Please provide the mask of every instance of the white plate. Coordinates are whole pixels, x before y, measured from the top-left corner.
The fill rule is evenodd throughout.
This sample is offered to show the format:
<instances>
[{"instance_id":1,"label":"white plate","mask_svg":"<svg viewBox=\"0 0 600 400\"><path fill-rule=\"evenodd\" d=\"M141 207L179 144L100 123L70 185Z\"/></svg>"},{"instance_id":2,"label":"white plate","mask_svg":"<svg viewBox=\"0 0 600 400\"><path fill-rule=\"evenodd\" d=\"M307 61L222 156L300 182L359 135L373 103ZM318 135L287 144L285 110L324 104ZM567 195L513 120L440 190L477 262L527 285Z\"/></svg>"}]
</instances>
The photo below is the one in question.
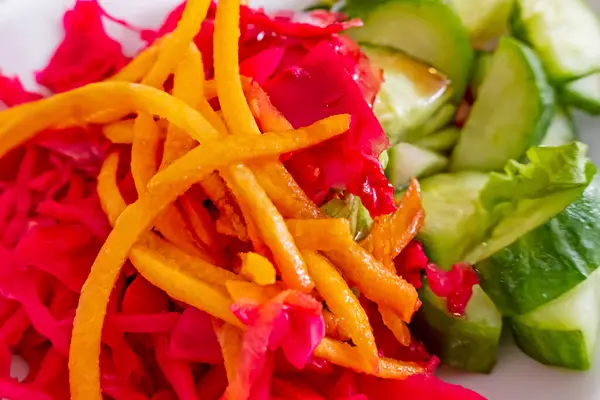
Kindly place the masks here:
<instances>
[{"instance_id":1,"label":"white plate","mask_svg":"<svg viewBox=\"0 0 600 400\"><path fill-rule=\"evenodd\" d=\"M491 400L502 400L506 399L583 400L600 399L600 354L593 370L586 373L573 372L543 366L528 358L517 349L508 338L501 349L498 365L491 375L482 375L466 374L444 370L440 373L444 379L472 388ZM33 72L43 67L55 47L61 39L62 32L60 20L65 11L75 0L0 0L0 70L7 75L18 74L28 88L35 88ZM106 9L115 16L123 18L137 25L150 28L158 27L167 11L181 0L100 0ZM578 123L580 127L582 139L591 145L592 155L596 162L600 162L600 138L594 128L598 127L598 121L578 114ZM310 0L254 0L250 4L272 8L297 8L310 2ZM127 52L133 52L139 44L129 38L123 30L111 24L108 28L110 34L117 38L125 41ZM600 0L590 0L597 7L600 11Z\"/></svg>"}]
</instances>

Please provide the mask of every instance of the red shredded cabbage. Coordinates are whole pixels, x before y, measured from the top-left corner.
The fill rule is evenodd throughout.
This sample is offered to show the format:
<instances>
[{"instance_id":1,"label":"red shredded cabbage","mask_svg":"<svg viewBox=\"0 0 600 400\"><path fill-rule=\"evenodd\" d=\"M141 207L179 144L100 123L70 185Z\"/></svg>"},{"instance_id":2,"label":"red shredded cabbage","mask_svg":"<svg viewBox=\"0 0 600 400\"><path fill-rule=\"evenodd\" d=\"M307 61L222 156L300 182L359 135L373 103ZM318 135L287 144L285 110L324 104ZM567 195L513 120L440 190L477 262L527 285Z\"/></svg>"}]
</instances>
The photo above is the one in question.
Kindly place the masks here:
<instances>
[{"instance_id":1,"label":"red shredded cabbage","mask_svg":"<svg viewBox=\"0 0 600 400\"><path fill-rule=\"evenodd\" d=\"M64 39L55 52L47 66L36 74L36 78L39 83L56 93L66 91L86 84L100 81L114 74L128 62L128 58L123 55L121 45L106 34L102 21L103 11L96 0L77 0L73 9L65 13L63 23L65 34Z\"/></svg>"},{"instance_id":2,"label":"red shredded cabbage","mask_svg":"<svg viewBox=\"0 0 600 400\"><path fill-rule=\"evenodd\" d=\"M197 362L207 364L221 364L223 360L219 344L213 329L210 315L193 307L188 307L181 315L171 335L168 353L171 358L191 362Z\"/></svg>"},{"instance_id":3,"label":"red shredded cabbage","mask_svg":"<svg viewBox=\"0 0 600 400\"><path fill-rule=\"evenodd\" d=\"M43 95L26 91L18 77L9 77L3 76L0 72L0 103L4 103L8 107L10 107L29 102L41 99Z\"/></svg>"},{"instance_id":4,"label":"red shredded cabbage","mask_svg":"<svg viewBox=\"0 0 600 400\"><path fill-rule=\"evenodd\" d=\"M468 303L473 293L473 286L478 284L478 277L471 265L464 263L460 263L452 266L451 271L445 271L437 267L433 264L428 264L426 269L427 279L432 290L436 295L447 299L447 306L449 311L458 316L463 316Z\"/></svg>"}]
</instances>

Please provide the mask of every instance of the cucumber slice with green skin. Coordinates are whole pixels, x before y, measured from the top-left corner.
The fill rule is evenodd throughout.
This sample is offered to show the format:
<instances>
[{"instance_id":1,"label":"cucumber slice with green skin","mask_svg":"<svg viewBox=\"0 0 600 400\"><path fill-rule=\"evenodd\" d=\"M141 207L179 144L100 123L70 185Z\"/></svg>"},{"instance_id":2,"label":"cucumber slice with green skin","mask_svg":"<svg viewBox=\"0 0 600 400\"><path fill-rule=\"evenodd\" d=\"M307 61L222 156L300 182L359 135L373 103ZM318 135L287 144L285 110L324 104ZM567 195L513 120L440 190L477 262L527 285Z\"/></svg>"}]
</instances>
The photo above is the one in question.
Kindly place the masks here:
<instances>
[{"instance_id":1,"label":"cucumber slice with green skin","mask_svg":"<svg viewBox=\"0 0 600 400\"><path fill-rule=\"evenodd\" d=\"M542 146L558 146L570 143L576 140L577 136L577 129L572 117L568 110L564 108L558 108L544 138L540 144Z\"/></svg>"},{"instance_id":2,"label":"cucumber slice with green skin","mask_svg":"<svg viewBox=\"0 0 600 400\"><path fill-rule=\"evenodd\" d=\"M445 300L436 296L431 290L426 283L420 291L420 297L422 304L415 321L418 332L428 348L432 353L438 355L443 363L463 371L490 373L495 364L502 327L502 317L492 302L479 286L473 287L473 295L468 304L463 317L456 317L447 311Z\"/></svg>"},{"instance_id":3,"label":"cucumber slice with green skin","mask_svg":"<svg viewBox=\"0 0 600 400\"><path fill-rule=\"evenodd\" d=\"M425 149L436 152L444 153L450 150L456 143L459 137L460 133L460 129L456 127L448 127L437 132L433 134L420 139L415 141L414 144L419 147Z\"/></svg>"},{"instance_id":4,"label":"cucumber slice with green skin","mask_svg":"<svg viewBox=\"0 0 600 400\"><path fill-rule=\"evenodd\" d=\"M482 85L484 81L486 75L489 70L493 57L493 53L487 52L478 52L475 59L473 71L469 85L472 93L475 98L477 98Z\"/></svg>"},{"instance_id":5,"label":"cucumber slice with green skin","mask_svg":"<svg viewBox=\"0 0 600 400\"><path fill-rule=\"evenodd\" d=\"M506 32L508 25L508 21L514 0L480 0L476 1L470 0L452 0L452 1L468 32L474 47L479 48L487 42L497 37Z\"/></svg>"},{"instance_id":6,"label":"cucumber slice with green skin","mask_svg":"<svg viewBox=\"0 0 600 400\"><path fill-rule=\"evenodd\" d=\"M486 171L501 170L510 159L521 159L528 148L540 143L549 125L554 112L554 91L547 81L541 65L534 52L513 38L503 37L493 57L479 94L464 127L457 145L454 150L451 161L451 171L476 170Z\"/></svg>"},{"instance_id":7,"label":"cucumber slice with green skin","mask_svg":"<svg viewBox=\"0 0 600 400\"><path fill-rule=\"evenodd\" d=\"M407 143L398 143L388 150L389 159L386 174L391 184L395 187L400 187L406 184L413 177L419 178L435 174L445 169L448 163L448 159L442 155Z\"/></svg>"},{"instance_id":8,"label":"cucumber slice with green skin","mask_svg":"<svg viewBox=\"0 0 600 400\"><path fill-rule=\"evenodd\" d=\"M592 115L600 115L600 73L596 73L576 80L567 84L562 88L561 93L563 99L567 104L580 109Z\"/></svg>"},{"instance_id":9,"label":"cucumber slice with green skin","mask_svg":"<svg viewBox=\"0 0 600 400\"><path fill-rule=\"evenodd\" d=\"M374 111L388 136L392 142L407 141L410 132L416 130L433 116L447 101L451 93L450 83L447 78L427 65L410 57L399 51L388 48L364 45L362 49L373 62L384 70L384 80L374 106Z\"/></svg>"},{"instance_id":10,"label":"cucumber slice with green skin","mask_svg":"<svg viewBox=\"0 0 600 400\"><path fill-rule=\"evenodd\" d=\"M481 286L491 298L504 315L511 316L526 314L563 295L587 279L600 265L600 191L597 183L592 183L580 198L542 225L520 237L515 241L475 265L479 273Z\"/></svg>"},{"instance_id":11,"label":"cucumber slice with green skin","mask_svg":"<svg viewBox=\"0 0 600 400\"><path fill-rule=\"evenodd\" d=\"M348 0L342 11L352 17L359 17L365 22L363 27L349 30L348 34L358 42L398 49L432 66L442 72L451 80L453 88L453 101L457 103L462 99L468 81L473 59L473 52L468 34L460 18L452 5L443 0Z\"/></svg>"},{"instance_id":12,"label":"cucumber slice with green skin","mask_svg":"<svg viewBox=\"0 0 600 400\"><path fill-rule=\"evenodd\" d=\"M527 355L544 364L579 370L586 370L590 368L593 361L598 334L598 328L600 321L600 276L597 271L585 281L567 293L530 313L511 319L511 325L515 339L518 345Z\"/></svg>"},{"instance_id":13,"label":"cucumber slice with green skin","mask_svg":"<svg viewBox=\"0 0 600 400\"><path fill-rule=\"evenodd\" d=\"M556 84L572 80L600 70L600 23L597 17L585 0L517 0L511 18L511 28L514 35L528 43L537 50L550 77Z\"/></svg>"},{"instance_id":14,"label":"cucumber slice with green skin","mask_svg":"<svg viewBox=\"0 0 600 400\"><path fill-rule=\"evenodd\" d=\"M419 240L423 245L429 258L434 262L444 268L448 268L455 263L463 261L466 252L479 241L486 229L486 223L485 218L472 219L479 207L479 194L490 178L487 174L476 172L462 172L451 174L441 174L425 179L421 183L422 201L426 216L424 224L418 236Z\"/></svg>"},{"instance_id":15,"label":"cucumber slice with green skin","mask_svg":"<svg viewBox=\"0 0 600 400\"><path fill-rule=\"evenodd\" d=\"M334 198L321 206L321 210L328 216L332 218L346 218L350 223L350 229L353 236L354 240L358 241L363 239L370 231L373 225L373 221L368 211L357 196L347 194L341 198Z\"/></svg>"}]
</instances>

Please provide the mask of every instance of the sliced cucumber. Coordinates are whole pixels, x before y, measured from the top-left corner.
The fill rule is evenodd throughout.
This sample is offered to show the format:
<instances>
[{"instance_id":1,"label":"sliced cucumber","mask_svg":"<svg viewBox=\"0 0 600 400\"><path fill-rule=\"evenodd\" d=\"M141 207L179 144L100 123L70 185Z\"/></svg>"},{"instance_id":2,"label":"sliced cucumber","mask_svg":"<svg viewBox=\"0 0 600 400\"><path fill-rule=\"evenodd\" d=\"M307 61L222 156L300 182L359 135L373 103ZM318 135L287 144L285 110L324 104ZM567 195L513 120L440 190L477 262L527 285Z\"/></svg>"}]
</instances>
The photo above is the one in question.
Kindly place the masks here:
<instances>
[{"instance_id":1,"label":"sliced cucumber","mask_svg":"<svg viewBox=\"0 0 600 400\"><path fill-rule=\"evenodd\" d=\"M443 363L458 369L471 372L490 372L495 364L499 341L502 329L502 317L492 302L479 286L473 287L473 295L468 303L464 317L456 317L447 311L445 300L436 296L431 290L426 283L419 294L423 304L416 317L416 326L427 347L435 354L439 356Z\"/></svg>"},{"instance_id":2,"label":"sliced cucumber","mask_svg":"<svg viewBox=\"0 0 600 400\"><path fill-rule=\"evenodd\" d=\"M442 155L407 143L398 143L388 150L389 158L386 174L391 184L395 187L400 187L406 184L411 178L416 177L418 178L428 176L444 170L448 163L448 159Z\"/></svg>"},{"instance_id":3,"label":"sliced cucumber","mask_svg":"<svg viewBox=\"0 0 600 400\"><path fill-rule=\"evenodd\" d=\"M413 142L432 134L445 127L452 122L458 108L454 104L447 103L437 110L433 116L426 121L420 126L409 134L408 137L409 142Z\"/></svg>"},{"instance_id":4,"label":"sliced cucumber","mask_svg":"<svg viewBox=\"0 0 600 400\"><path fill-rule=\"evenodd\" d=\"M387 48L364 45L362 49L372 61L384 70L384 81L374 106L374 111L387 134L393 142L406 141L410 132L418 128L431 118L447 101L451 92L450 84L447 78L427 65L410 57L399 51Z\"/></svg>"},{"instance_id":5,"label":"sliced cucumber","mask_svg":"<svg viewBox=\"0 0 600 400\"><path fill-rule=\"evenodd\" d=\"M454 150L451 161L451 170L476 170L489 171L502 169L510 159L520 159L529 147L540 143L550 123L554 110L554 91L547 82L539 60L531 50L514 39L503 36L494 55L479 94L464 127L457 145Z\"/></svg>"},{"instance_id":6,"label":"sliced cucumber","mask_svg":"<svg viewBox=\"0 0 600 400\"><path fill-rule=\"evenodd\" d=\"M528 313L569 291L587 279L600 265L600 191L596 183L592 183L580 198L542 225L520 237L515 241L475 265L479 273L481 285L504 315L512 316Z\"/></svg>"},{"instance_id":7,"label":"sliced cucumber","mask_svg":"<svg viewBox=\"0 0 600 400\"><path fill-rule=\"evenodd\" d=\"M577 137L577 129L572 117L568 110L564 108L557 108L556 112L546 133L540 145L543 146L559 146L573 142Z\"/></svg>"},{"instance_id":8,"label":"sliced cucumber","mask_svg":"<svg viewBox=\"0 0 600 400\"><path fill-rule=\"evenodd\" d=\"M585 0L517 0L511 20L511 26L513 34L532 45L538 52L551 79L556 82L566 82L600 70L600 22Z\"/></svg>"},{"instance_id":9,"label":"sliced cucumber","mask_svg":"<svg viewBox=\"0 0 600 400\"><path fill-rule=\"evenodd\" d=\"M421 148L426 149L431 151L443 153L448 151L454 146L458 139L460 134L459 128L453 126L441 130L431 135L422 138L414 142L415 145Z\"/></svg>"},{"instance_id":10,"label":"sliced cucumber","mask_svg":"<svg viewBox=\"0 0 600 400\"><path fill-rule=\"evenodd\" d=\"M473 46L479 48L487 42L503 34L507 29L508 25L508 21L514 0L452 0L461 18L469 33Z\"/></svg>"},{"instance_id":11,"label":"sliced cucumber","mask_svg":"<svg viewBox=\"0 0 600 400\"><path fill-rule=\"evenodd\" d=\"M431 260L442 267L447 268L457 262L464 261L464 255L473 245L479 243L486 228L485 218L476 219L472 218L478 210L479 196L480 191L486 184L489 178L487 174L475 172L463 172L452 174L440 174L421 181L422 201L426 216L424 224L419 234L418 238L424 246L427 254Z\"/></svg>"},{"instance_id":12,"label":"sliced cucumber","mask_svg":"<svg viewBox=\"0 0 600 400\"><path fill-rule=\"evenodd\" d=\"M469 85L472 93L476 99L477 98L482 85L484 81L486 75L490 68L493 57L493 53L487 52L478 52L475 59L473 71Z\"/></svg>"},{"instance_id":13,"label":"sliced cucumber","mask_svg":"<svg viewBox=\"0 0 600 400\"><path fill-rule=\"evenodd\" d=\"M599 272L596 272L585 281L567 293L530 313L512 319L511 324L515 339L520 348L531 357L540 362L545 364L579 370L586 370L590 368L593 360L597 341L600 318L600 298Z\"/></svg>"},{"instance_id":14,"label":"sliced cucumber","mask_svg":"<svg viewBox=\"0 0 600 400\"><path fill-rule=\"evenodd\" d=\"M596 73L576 80L565 85L562 90L562 96L565 102L586 112L593 115L600 115L600 73Z\"/></svg>"},{"instance_id":15,"label":"sliced cucumber","mask_svg":"<svg viewBox=\"0 0 600 400\"><path fill-rule=\"evenodd\" d=\"M451 80L453 88L453 100L458 103L463 97L472 64L473 55L468 34L454 8L444 0L348 0L343 11L352 17L360 17L364 22L364 27L349 30L349 35L359 42L398 49L440 70Z\"/></svg>"}]
</instances>

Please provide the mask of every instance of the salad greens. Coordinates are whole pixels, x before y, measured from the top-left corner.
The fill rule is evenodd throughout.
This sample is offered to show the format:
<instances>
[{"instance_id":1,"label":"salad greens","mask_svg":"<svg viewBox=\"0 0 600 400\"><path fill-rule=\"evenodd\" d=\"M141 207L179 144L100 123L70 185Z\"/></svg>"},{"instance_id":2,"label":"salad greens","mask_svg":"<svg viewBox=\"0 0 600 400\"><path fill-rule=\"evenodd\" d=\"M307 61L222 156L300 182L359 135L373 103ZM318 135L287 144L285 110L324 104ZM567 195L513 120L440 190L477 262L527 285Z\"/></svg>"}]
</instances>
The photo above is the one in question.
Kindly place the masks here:
<instances>
[{"instance_id":1,"label":"salad greens","mask_svg":"<svg viewBox=\"0 0 600 400\"><path fill-rule=\"evenodd\" d=\"M600 22L583 0L349 0L337 3L335 9L364 21L364 26L351 29L348 33L383 71L384 83L373 108L392 144L387 153L386 175L399 193L413 176L421 178L422 203L427 216L418 237L430 261L447 270L460 261L474 264L480 279L463 317L448 312L444 299L435 295L426 282L419 292L423 303L414 328L424 335L425 344L448 365L469 371L490 372L495 362L503 317L524 352L543 363L576 369L589 369L600 322L600 251L600 184L593 181L596 169L587 156L587 146L577 141L577 129L572 118L572 107L600 115Z\"/></svg>"}]
</instances>

